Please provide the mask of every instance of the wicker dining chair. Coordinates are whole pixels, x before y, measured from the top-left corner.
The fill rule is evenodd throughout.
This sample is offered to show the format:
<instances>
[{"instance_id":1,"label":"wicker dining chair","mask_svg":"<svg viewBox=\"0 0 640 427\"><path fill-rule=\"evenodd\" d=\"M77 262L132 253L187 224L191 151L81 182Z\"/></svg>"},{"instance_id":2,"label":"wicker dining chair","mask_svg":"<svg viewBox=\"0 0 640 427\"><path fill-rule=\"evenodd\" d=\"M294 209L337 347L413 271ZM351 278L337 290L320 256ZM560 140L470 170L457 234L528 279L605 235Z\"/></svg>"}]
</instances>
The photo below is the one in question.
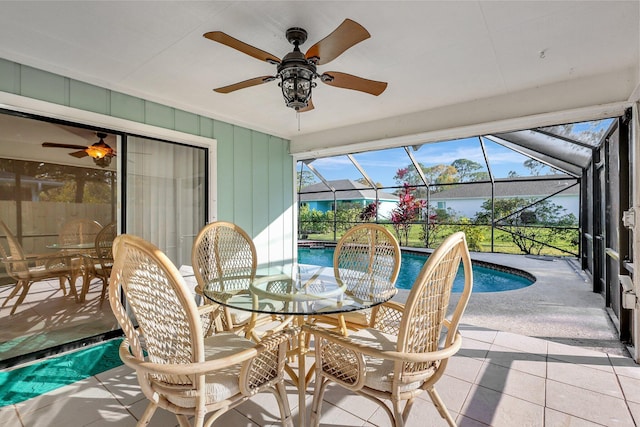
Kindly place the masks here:
<instances>
[{"instance_id":1,"label":"wicker dining chair","mask_svg":"<svg viewBox=\"0 0 640 427\"><path fill-rule=\"evenodd\" d=\"M3 245L0 245L0 253L8 275L16 281L16 285L2 304L2 308L15 296L20 292L19 296L12 308L10 314L14 314L17 308L24 300L32 284L36 282L53 279L59 279L62 284L74 274L73 267L78 265L72 257L64 254L24 254L22 246L3 221L0 220L0 227L5 235L9 249L8 254ZM78 300L76 289L72 287L74 295ZM63 284L61 288L66 295L66 289Z\"/></svg>"},{"instance_id":2,"label":"wicker dining chair","mask_svg":"<svg viewBox=\"0 0 640 427\"><path fill-rule=\"evenodd\" d=\"M190 290L178 270L165 254L150 243L138 237L124 234L114 240L114 261L109 287L109 300L113 311L126 336L118 351L124 363L135 370L142 391L150 402L138 423L139 427L147 425L158 406L175 414L181 427L189 425L187 417L194 416L194 426L210 426L221 415L262 391L270 390L276 396L283 426L293 426L284 384L284 367L288 342L295 330L270 335L257 344L232 332L221 332L205 337L200 316L206 311L210 311L213 305L197 306ZM123 305L123 294L128 306Z\"/></svg>"},{"instance_id":3,"label":"wicker dining chair","mask_svg":"<svg viewBox=\"0 0 640 427\"><path fill-rule=\"evenodd\" d=\"M354 332L347 337L336 332L313 325L305 325L305 329L315 336L316 380L312 408L311 425L319 426L323 396L328 384L332 382L374 401L384 408L395 427L402 426L406 423L415 398L423 391L427 392L440 414L453 427L455 423L435 388L436 382L442 377L449 359L460 349L462 338L458 330L458 326L471 294L473 281L470 258L464 233L457 232L447 238L430 256L416 279L405 304L388 302L373 309L370 327ZM464 288L450 319L446 317L454 279L461 261L464 268ZM383 400L390 400L392 408L387 406ZM401 404L405 400L404 410Z\"/></svg>"},{"instance_id":4,"label":"wicker dining chair","mask_svg":"<svg viewBox=\"0 0 640 427\"><path fill-rule=\"evenodd\" d=\"M113 263L113 255L112 248L113 242L117 234L117 226L116 222L112 222L103 227L96 236L95 241L95 255L92 259L93 274L102 281L103 285L100 299L101 303L104 300ZM88 289L83 289L83 295L86 295Z\"/></svg>"},{"instance_id":5,"label":"wicker dining chair","mask_svg":"<svg viewBox=\"0 0 640 427\"><path fill-rule=\"evenodd\" d=\"M197 283L196 293L202 295L205 289L217 292L222 299L226 295L231 296L243 293L249 294L249 287L256 277L257 263L257 254L255 246L251 238L242 228L235 224L223 221L216 221L205 226L199 233L194 241L192 249L192 264ZM274 315L251 313L245 311L223 307L222 325L228 330L243 333L247 338L251 337L256 340L260 340L264 333L282 330L288 322L279 317ZM259 332L258 327L264 327ZM208 299L203 298L206 304Z\"/></svg>"},{"instance_id":6,"label":"wicker dining chair","mask_svg":"<svg viewBox=\"0 0 640 427\"><path fill-rule=\"evenodd\" d=\"M84 218L77 218L65 222L61 227L58 234L58 245L62 248L59 252L67 254L82 254L89 257L95 257L95 250L93 245L98 234L102 228L101 224L96 221ZM75 273L70 277L70 284L73 288L78 277L82 276L87 278L83 282L83 288L88 287L88 283L92 277L95 277L95 272L90 263L86 263L87 259L80 259L81 263L80 268L73 269ZM73 245L86 245L86 248L80 247L74 248ZM61 282L61 287L63 286L63 282Z\"/></svg>"},{"instance_id":7,"label":"wicker dining chair","mask_svg":"<svg viewBox=\"0 0 640 427\"><path fill-rule=\"evenodd\" d=\"M334 251L333 264L335 276L345 284L349 294L357 299L358 294L370 295L383 293L394 286L398 276L401 263L401 250L398 242L391 232L382 225L371 223L357 225L349 229L338 242ZM347 335L349 330L356 330L368 326L371 318L371 310L361 310L352 312L319 316L314 317L316 322L332 324L339 328L343 335Z\"/></svg>"},{"instance_id":8,"label":"wicker dining chair","mask_svg":"<svg viewBox=\"0 0 640 427\"><path fill-rule=\"evenodd\" d=\"M78 244L93 244L97 235L102 228L101 224L96 221L84 218L79 218L70 220L63 224L58 234L58 243L62 246Z\"/></svg>"}]
</instances>

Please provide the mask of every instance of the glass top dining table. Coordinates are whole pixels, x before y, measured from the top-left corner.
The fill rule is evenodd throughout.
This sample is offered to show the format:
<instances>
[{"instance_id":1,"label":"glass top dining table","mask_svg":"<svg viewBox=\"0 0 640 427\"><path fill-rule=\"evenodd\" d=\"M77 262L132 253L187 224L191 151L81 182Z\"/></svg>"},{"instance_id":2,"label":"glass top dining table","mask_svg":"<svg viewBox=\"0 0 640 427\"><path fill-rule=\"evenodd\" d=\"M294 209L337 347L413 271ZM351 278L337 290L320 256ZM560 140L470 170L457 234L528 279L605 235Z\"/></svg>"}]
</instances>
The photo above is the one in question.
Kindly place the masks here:
<instances>
[{"instance_id":1,"label":"glass top dining table","mask_svg":"<svg viewBox=\"0 0 640 427\"><path fill-rule=\"evenodd\" d=\"M254 313L276 314L294 318L290 325L298 328L297 344L293 345L290 354L296 356L297 369L295 370L287 363L284 367L298 388L298 408L304 408L306 400L306 389L312 377L313 369L307 371L305 361L308 350L304 331L301 327L310 317L335 313L339 314L371 308L390 300L398 291L393 284L366 272L340 271L340 277L349 277L348 283L335 276L333 267L294 263L267 267L258 269L254 280L249 280L245 277L230 277L204 284L203 294L205 298L221 305ZM298 425L305 426L306 411L298 411Z\"/></svg>"},{"instance_id":2,"label":"glass top dining table","mask_svg":"<svg viewBox=\"0 0 640 427\"><path fill-rule=\"evenodd\" d=\"M332 267L304 264L287 264L257 269L255 280L249 281L244 277L227 277L223 280L205 284L203 291L204 296L214 302L228 307L257 313L295 315L305 315L339 313L368 309L389 300L396 294L397 290L392 283L380 283L380 279L367 274L349 274L349 285L337 278Z\"/></svg>"}]
</instances>

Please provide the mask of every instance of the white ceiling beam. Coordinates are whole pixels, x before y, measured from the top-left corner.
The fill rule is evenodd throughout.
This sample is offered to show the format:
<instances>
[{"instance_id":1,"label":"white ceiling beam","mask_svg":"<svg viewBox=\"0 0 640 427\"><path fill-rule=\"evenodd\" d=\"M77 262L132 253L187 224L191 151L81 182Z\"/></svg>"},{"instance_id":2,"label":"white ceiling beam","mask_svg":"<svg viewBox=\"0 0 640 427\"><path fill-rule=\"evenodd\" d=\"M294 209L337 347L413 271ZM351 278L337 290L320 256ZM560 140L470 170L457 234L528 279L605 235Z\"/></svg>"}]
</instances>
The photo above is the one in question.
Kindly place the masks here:
<instances>
[{"instance_id":1,"label":"white ceiling beam","mask_svg":"<svg viewBox=\"0 0 640 427\"><path fill-rule=\"evenodd\" d=\"M505 132L619 116L633 103L627 99L637 86L636 69L625 69L611 73L579 79L508 94L396 117L299 136L291 139L291 152L296 159L315 158L350 153L443 141L500 132Z\"/></svg>"}]
</instances>

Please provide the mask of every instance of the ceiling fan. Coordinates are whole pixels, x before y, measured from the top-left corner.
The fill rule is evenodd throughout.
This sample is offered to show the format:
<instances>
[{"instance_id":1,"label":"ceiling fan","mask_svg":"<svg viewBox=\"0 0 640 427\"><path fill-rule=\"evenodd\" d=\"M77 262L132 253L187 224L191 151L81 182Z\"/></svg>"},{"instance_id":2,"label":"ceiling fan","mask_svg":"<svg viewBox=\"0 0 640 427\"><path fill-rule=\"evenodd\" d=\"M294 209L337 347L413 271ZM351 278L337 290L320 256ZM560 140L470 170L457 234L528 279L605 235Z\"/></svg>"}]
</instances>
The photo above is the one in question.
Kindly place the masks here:
<instances>
[{"instance_id":1,"label":"ceiling fan","mask_svg":"<svg viewBox=\"0 0 640 427\"><path fill-rule=\"evenodd\" d=\"M294 45L294 50L288 53L281 59L269 53L247 44L219 31L207 32L202 36L235 49L255 58L277 66L277 74L272 76L261 76L226 86L213 89L220 93L227 93L265 83L278 79L287 106L299 112L309 111L314 108L311 98L312 90L316 85L316 78L328 85L342 88L356 90L378 96L387 88L387 83L371 80L340 72L330 71L319 74L317 70L317 65L324 65L335 59L345 51L360 42L370 37L369 31L351 19L345 19L332 33L309 48L304 55L298 47L307 40L307 32L301 28L289 28L286 32L286 37L289 42Z\"/></svg>"},{"instance_id":2,"label":"ceiling fan","mask_svg":"<svg viewBox=\"0 0 640 427\"><path fill-rule=\"evenodd\" d=\"M95 164L103 168L110 165L112 157L115 157L116 154L114 149L104 142L104 138L108 136L106 133L98 132L96 134L99 139L99 141L89 146L85 146L72 144L66 144L47 142L42 143L42 147L53 148L63 148L80 150L69 153L69 155L78 158L89 156L94 160Z\"/></svg>"}]
</instances>

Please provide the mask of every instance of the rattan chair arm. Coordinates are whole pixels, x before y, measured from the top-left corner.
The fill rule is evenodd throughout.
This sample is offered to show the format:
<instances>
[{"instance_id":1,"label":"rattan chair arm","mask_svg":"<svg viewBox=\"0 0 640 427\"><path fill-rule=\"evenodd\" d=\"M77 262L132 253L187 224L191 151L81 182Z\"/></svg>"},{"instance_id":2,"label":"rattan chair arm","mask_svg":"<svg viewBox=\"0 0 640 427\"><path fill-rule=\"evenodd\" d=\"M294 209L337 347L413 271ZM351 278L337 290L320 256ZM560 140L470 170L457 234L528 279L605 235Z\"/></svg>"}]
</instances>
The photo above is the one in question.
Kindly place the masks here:
<instances>
[{"instance_id":1,"label":"rattan chair arm","mask_svg":"<svg viewBox=\"0 0 640 427\"><path fill-rule=\"evenodd\" d=\"M6 265L8 270L19 272L20 271L26 271L34 267L44 267L45 271L58 271L61 269L55 264L64 264L66 268L71 266L72 259L77 258L77 256L65 255L52 255L54 256L40 257L36 257L14 258L11 256L1 259L1 262Z\"/></svg>"},{"instance_id":2,"label":"rattan chair arm","mask_svg":"<svg viewBox=\"0 0 640 427\"><path fill-rule=\"evenodd\" d=\"M259 348L259 351L271 350L277 347L283 342L291 340L298 335L300 331L300 327L291 327L281 331L277 331L274 333L266 334L256 346L255 348ZM282 322L290 323L293 317L291 315L291 319L286 320ZM273 329L280 329L280 325L279 327Z\"/></svg>"},{"instance_id":3,"label":"rattan chair arm","mask_svg":"<svg viewBox=\"0 0 640 427\"><path fill-rule=\"evenodd\" d=\"M23 262L21 263L27 262L31 263L37 261L43 261L68 260L74 258L78 258L79 255L65 254L61 254L58 253L54 254L28 254L23 257L25 258L14 258L12 255L2 258L2 262L8 263L11 262Z\"/></svg>"},{"instance_id":4,"label":"rattan chair arm","mask_svg":"<svg viewBox=\"0 0 640 427\"><path fill-rule=\"evenodd\" d=\"M264 335L267 336L283 331L287 330L287 333L293 322L294 317L292 316L285 316L280 323L276 327L269 329L265 331Z\"/></svg>"},{"instance_id":5,"label":"rattan chair arm","mask_svg":"<svg viewBox=\"0 0 640 427\"><path fill-rule=\"evenodd\" d=\"M119 348L119 355L124 364L138 371L150 374L181 375L189 376L190 375L205 374L229 367L246 361L257 356L262 352L269 350L292 338L296 330L288 330L282 333L273 334L251 348L245 349L231 355L217 359L209 360L202 362L165 364L143 361L139 359L130 353L128 340L124 339Z\"/></svg>"},{"instance_id":6,"label":"rattan chair arm","mask_svg":"<svg viewBox=\"0 0 640 427\"><path fill-rule=\"evenodd\" d=\"M220 304L210 303L206 303L208 304L203 304L197 307L198 311L201 316L207 314L214 312L220 308Z\"/></svg>"},{"instance_id":7,"label":"rattan chair arm","mask_svg":"<svg viewBox=\"0 0 640 427\"><path fill-rule=\"evenodd\" d=\"M347 337L333 331L322 328L312 325L305 325L302 327L316 336L316 345L319 345L317 337L321 337L327 340L340 345L349 350L363 354L372 357L396 361L417 363L434 361L446 359L456 354L461 347L462 341L462 337L458 332L451 346L436 351L423 353L414 353L384 350L381 350L360 344Z\"/></svg>"},{"instance_id":8,"label":"rattan chair arm","mask_svg":"<svg viewBox=\"0 0 640 427\"><path fill-rule=\"evenodd\" d=\"M138 372L150 374L181 375L185 376L210 373L245 361L254 357L259 354L257 347L248 348L237 353L218 359L210 360L203 362L165 364L143 361L130 354L128 340L124 340L119 349L119 355L124 364L134 369Z\"/></svg>"},{"instance_id":9,"label":"rattan chair arm","mask_svg":"<svg viewBox=\"0 0 640 427\"><path fill-rule=\"evenodd\" d=\"M403 312L405 307L404 304L394 301L386 301L388 302L384 302L382 305L388 308L396 310L400 312Z\"/></svg>"},{"instance_id":10,"label":"rattan chair arm","mask_svg":"<svg viewBox=\"0 0 640 427\"><path fill-rule=\"evenodd\" d=\"M30 259L52 258L64 256L69 256L66 254L63 255L59 253L34 253L32 254L25 254L25 259L27 259L32 260Z\"/></svg>"}]
</instances>

